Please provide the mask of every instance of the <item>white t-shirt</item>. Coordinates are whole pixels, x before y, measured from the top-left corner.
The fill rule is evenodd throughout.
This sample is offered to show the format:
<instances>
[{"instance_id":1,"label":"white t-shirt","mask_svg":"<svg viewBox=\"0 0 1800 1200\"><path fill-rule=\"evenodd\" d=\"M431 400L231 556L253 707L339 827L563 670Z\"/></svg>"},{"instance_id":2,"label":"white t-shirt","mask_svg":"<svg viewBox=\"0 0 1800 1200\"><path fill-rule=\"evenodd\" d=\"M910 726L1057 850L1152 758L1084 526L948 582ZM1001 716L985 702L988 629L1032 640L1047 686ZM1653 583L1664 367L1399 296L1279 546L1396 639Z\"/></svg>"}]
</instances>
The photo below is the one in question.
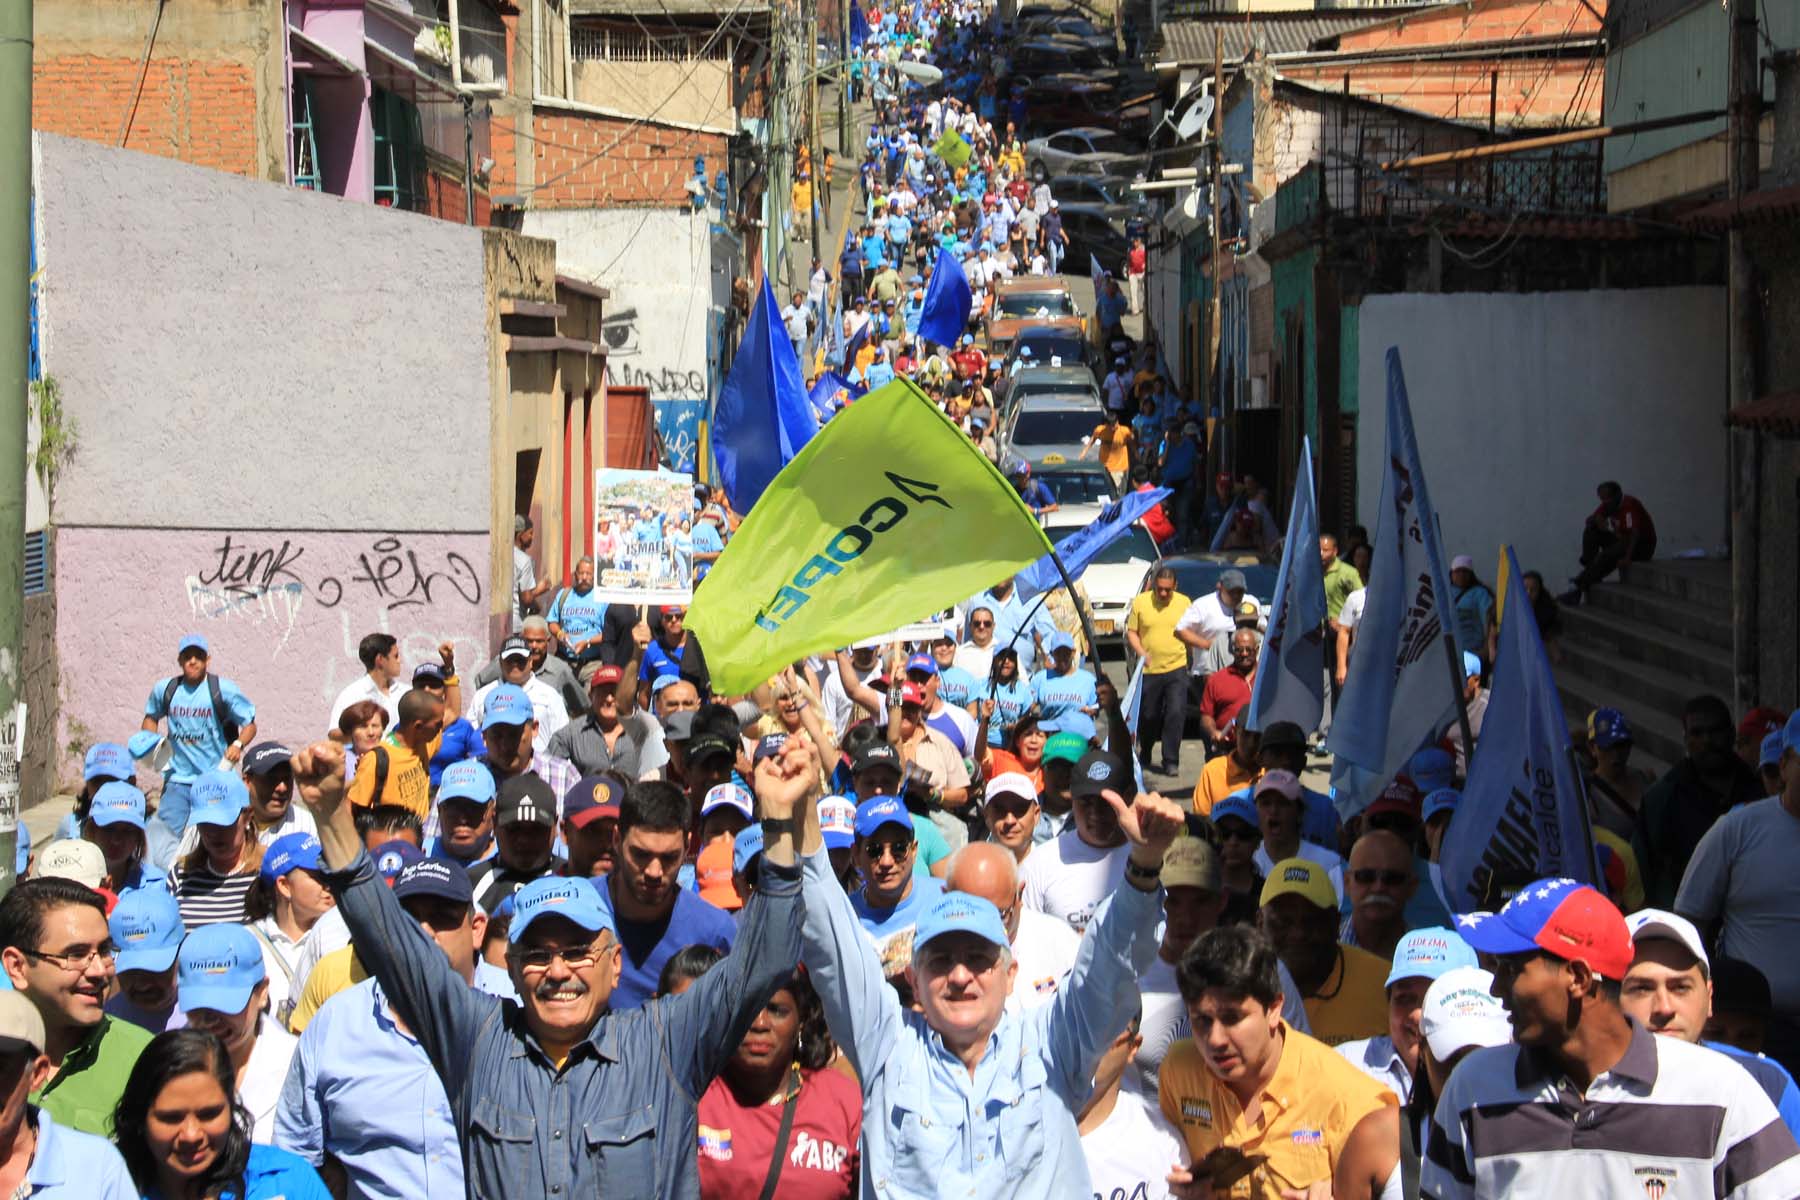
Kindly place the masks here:
<instances>
[{"instance_id":1,"label":"white t-shirt","mask_svg":"<svg viewBox=\"0 0 1800 1200\"><path fill-rule=\"evenodd\" d=\"M1121 1086L1112 1111L1098 1127L1081 1136L1081 1147L1089 1169L1092 1191L1097 1200L1166 1200L1169 1194L1165 1178L1171 1167L1188 1165L1189 1158L1184 1141L1159 1110L1157 1104L1141 1096L1129 1083Z\"/></svg>"},{"instance_id":2,"label":"white t-shirt","mask_svg":"<svg viewBox=\"0 0 1800 1200\"><path fill-rule=\"evenodd\" d=\"M1037 847L1020 868L1023 881L1022 906L1062 920L1078 933L1083 932L1100 903L1120 885L1130 850L1129 841L1105 850L1091 846L1080 838L1078 830L1072 826L1055 839Z\"/></svg>"},{"instance_id":3,"label":"white t-shirt","mask_svg":"<svg viewBox=\"0 0 1800 1200\"><path fill-rule=\"evenodd\" d=\"M971 643L960 644L954 654L952 665L967 672L979 682L985 683L991 675L993 654L997 648L992 642L986 647L981 647Z\"/></svg>"},{"instance_id":4,"label":"white t-shirt","mask_svg":"<svg viewBox=\"0 0 1800 1200\"><path fill-rule=\"evenodd\" d=\"M1012 951L1018 969L1007 1003L1007 1008L1017 1011L1025 1011L1048 1003L1053 1000L1075 963L1081 939L1065 922L1035 910L1020 906L1018 932L1012 943Z\"/></svg>"},{"instance_id":5,"label":"white t-shirt","mask_svg":"<svg viewBox=\"0 0 1800 1200\"><path fill-rule=\"evenodd\" d=\"M828 673L821 687L820 700L832 729L840 737L858 718L859 712L858 707L850 698L837 669L833 667ZM882 673L879 656L867 672L862 672L860 682L866 685ZM885 714L880 714L881 718L885 720Z\"/></svg>"},{"instance_id":6,"label":"white t-shirt","mask_svg":"<svg viewBox=\"0 0 1800 1200\"><path fill-rule=\"evenodd\" d=\"M529 554L515 544L513 548L513 556L514 578L511 603L512 609L512 629L515 633L522 628L524 616L523 607L520 601L520 592L536 588L535 566Z\"/></svg>"},{"instance_id":7,"label":"white t-shirt","mask_svg":"<svg viewBox=\"0 0 1800 1200\"><path fill-rule=\"evenodd\" d=\"M1311 842L1302 840L1294 857L1317 863L1326 868L1341 905L1345 893L1341 857L1335 852ZM1274 863L1264 846L1259 844L1252 857L1257 869L1265 878L1272 873Z\"/></svg>"},{"instance_id":8,"label":"white t-shirt","mask_svg":"<svg viewBox=\"0 0 1800 1200\"><path fill-rule=\"evenodd\" d=\"M265 1012L259 1019L257 1038L237 1093L252 1118L251 1141L271 1144L275 1143L275 1113L298 1039Z\"/></svg>"},{"instance_id":9,"label":"white t-shirt","mask_svg":"<svg viewBox=\"0 0 1800 1200\"><path fill-rule=\"evenodd\" d=\"M353 704L369 700L381 705L388 713L390 730L398 724L399 718L398 708L400 699L408 689L408 685L397 679L392 681L389 689L385 694L377 688L371 676L365 672L341 691L334 702L327 725L328 729L335 730L345 709Z\"/></svg>"},{"instance_id":10,"label":"white t-shirt","mask_svg":"<svg viewBox=\"0 0 1800 1200\"><path fill-rule=\"evenodd\" d=\"M522 686L532 705L537 728L533 743L534 754L548 754L549 740L569 722L568 710L559 692L533 673ZM482 724L482 711L487 697L502 681L497 680L478 689L473 696L466 714L469 721L478 729Z\"/></svg>"},{"instance_id":11,"label":"white t-shirt","mask_svg":"<svg viewBox=\"0 0 1800 1200\"><path fill-rule=\"evenodd\" d=\"M1341 609L1338 624L1342 627L1353 630L1358 627L1366 605L1366 588L1359 588L1348 595Z\"/></svg>"},{"instance_id":12,"label":"white t-shirt","mask_svg":"<svg viewBox=\"0 0 1800 1200\"><path fill-rule=\"evenodd\" d=\"M1204 636L1215 641L1221 637L1229 639L1236 629L1234 617L1225 611L1223 603L1216 590L1191 602L1177 622L1177 630L1196 630ZM1196 667L1202 665L1203 656L1197 656ZM1197 669L1196 674L1206 672Z\"/></svg>"},{"instance_id":13,"label":"white t-shirt","mask_svg":"<svg viewBox=\"0 0 1800 1200\"><path fill-rule=\"evenodd\" d=\"M351 938L340 909L335 907L326 911L300 941L294 959L294 971L291 987L291 997L297 999L303 993L306 980L321 959L335 951L351 944Z\"/></svg>"},{"instance_id":14,"label":"white t-shirt","mask_svg":"<svg viewBox=\"0 0 1800 1200\"><path fill-rule=\"evenodd\" d=\"M256 936L262 951L269 991L268 997L269 1009L275 1016L277 1023L285 1028L287 1014L292 1002L297 999L292 973L298 959L299 943L289 937L279 926L271 914L251 924L250 928Z\"/></svg>"}]
</instances>

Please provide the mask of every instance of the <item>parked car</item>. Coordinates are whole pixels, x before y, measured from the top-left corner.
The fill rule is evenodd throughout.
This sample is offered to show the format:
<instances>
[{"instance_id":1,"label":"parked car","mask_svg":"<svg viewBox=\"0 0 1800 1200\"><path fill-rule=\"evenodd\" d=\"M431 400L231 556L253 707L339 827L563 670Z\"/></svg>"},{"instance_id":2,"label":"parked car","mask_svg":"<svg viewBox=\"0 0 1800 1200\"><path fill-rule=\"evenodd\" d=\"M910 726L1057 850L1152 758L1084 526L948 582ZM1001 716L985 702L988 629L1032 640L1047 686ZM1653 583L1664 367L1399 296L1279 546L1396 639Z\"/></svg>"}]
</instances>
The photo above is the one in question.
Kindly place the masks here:
<instances>
[{"instance_id":1,"label":"parked car","mask_svg":"<svg viewBox=\"0 0 1800 1200\"><path fill-rule=\"evenodd\" d=\"M1092 392L1080 391L1035 395L1015 405L1002 423L1000 441L1001 455L1013 454L1030 464L1034 470L1074 462L1082 448L1082 443L1104 419L1104 410Z\"/></svg>"},{"instance_id":2,"label":"parked car","mask_svg":"<svg viewBox=\"0 0 1800 1200\"><path fill-rule=\"evenodd\" d=\"M1060 12L1022 18L1015 24L1016 36L1020 39L1050 36L1076 40L1097 50L1116 52L1116 41L1111 34L1097 29L1089 20L1074 13Z\"/></svg>"},{"instance_id":3,"label":"parked car","mask_svg":"<svg viewBox=\"0 0 1800 1200\"><path fill-rule=\"evenodd\" d=\"M1126 533L1103 549L1078 578L1087 595L1096 637L1123 639L1125 622L1130 605L1138 590L1137 584L1150 564L1157 560L1155 542L1141 524L1134 524ZM1054 546L1090 524L1094 517L1064 509L1046 517L1046 532Z\"/></svg>"},{"instance_id":4,"label":"parked car","mask_svg":"<svg viewBox=\"0 0 1800 1200\"><path fill-rule=\"evenodd\" d=\"M1021 275L995 282L994 303L988 315L985 332L990 357L1003 357L1008 352L1017 333L1026 323L1067 322L1077 329L1081 328L1081 315L1066 281L1060 276L1045 277Z\"/></svg>"},{"instance_id":5,"label":"parked car","mask_svg":"<svg viewBox=\"0 0 1800 1200\"><path fill-rule=\"evenodd\" d=\"M1085 364L1037 365L1022 368L1010 379L1005 395L998 400L1002 420L1027 397L1034 395L1064 395L1085 394L1091 396L1096 404L1101 404L1101 394L1093 372Z\"/></svg>"},{"instance_id":6,"label":"parked car","mask_svg":"<svg viewBox=\"0 0 1800 1200\"><path fill-rule=\"evenodd\" d=\"M1068 129L1026 143L1025 148L1029 169L1033 177L1046 179L1054 175L1079 174L1100 175L1117 174L1134 160L1133 145L1109 130L1093 126Z\"/></svg>"},{"instance_id":7,"label":"parked car","mask_svg":"<svg viewBox=\"0 0 1800 1200\"><path fill-rule=\"evenodd\" d=\"M1131 247L1122 222L1110 218L1100 205L1063 205L1059 203L1064 230L1069 240L1064 261L1086 267L1091 257L1116 274L1122 270L1123 260Z\"/></svg>"}]
</instances>

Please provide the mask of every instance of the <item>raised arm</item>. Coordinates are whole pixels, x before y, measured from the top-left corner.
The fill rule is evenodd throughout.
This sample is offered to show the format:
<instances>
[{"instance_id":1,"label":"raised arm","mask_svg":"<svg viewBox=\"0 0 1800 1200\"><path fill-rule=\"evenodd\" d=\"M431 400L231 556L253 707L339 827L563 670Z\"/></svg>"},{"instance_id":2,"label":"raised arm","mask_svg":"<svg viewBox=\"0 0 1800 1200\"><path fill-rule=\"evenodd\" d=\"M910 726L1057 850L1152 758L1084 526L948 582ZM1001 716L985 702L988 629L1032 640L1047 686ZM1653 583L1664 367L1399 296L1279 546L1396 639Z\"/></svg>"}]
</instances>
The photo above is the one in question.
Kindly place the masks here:
<instances>
[{"instance_id":1,"label":"raised arm","mask_svg":"<svg viewBox=\"0 0 1800 1200\"><path fill-rule=\"evenodd\" d=\"M416 1035L452 1097L462 1090L469 1066L469 1051L482 1024L502 1002L473 989L454 970L442 950L423 933L378 875L357 834L343 784L343 749L331 743L318 743L294 757L294 776L303 801L316 820L331 886L361 962L377 979L398 1013Z\"/></svg>"}]
</instances>

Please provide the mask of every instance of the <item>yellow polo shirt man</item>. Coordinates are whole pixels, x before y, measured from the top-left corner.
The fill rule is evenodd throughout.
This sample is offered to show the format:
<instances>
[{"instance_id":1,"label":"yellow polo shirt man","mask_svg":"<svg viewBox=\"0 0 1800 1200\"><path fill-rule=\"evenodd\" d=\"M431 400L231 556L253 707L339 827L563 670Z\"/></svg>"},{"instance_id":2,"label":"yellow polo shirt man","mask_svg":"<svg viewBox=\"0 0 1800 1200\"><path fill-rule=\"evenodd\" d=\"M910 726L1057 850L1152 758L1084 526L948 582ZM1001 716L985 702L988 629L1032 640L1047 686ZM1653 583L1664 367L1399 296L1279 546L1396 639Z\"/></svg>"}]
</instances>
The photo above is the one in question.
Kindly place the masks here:
<instances>
[{"instance_id":1,"label":"yellow polo shirt man","mask_svg":"<svg viewBox=\"0 0 1800 1200\"><path fill-rule=\"evenodd\" d=\"M1388 1027L1386 980L1392 963L1366 950L1339 942L1335 964L1315 995L1302 998L1313 1036L1328 1046L1387 1033ZM1304 898L1335 931L1339 923L1337 893L1326 868L1305 858L1290 858L1274 863L1266 878L1259 904L1265 908L1281 896L1294 895Z\"/></svg>"},{"instance_id":2,"label":"yellow polo shirt man","mask_svg":"<svg viewBox=\"0 0 1800 1200\"><path fill-rule=\"evenodd\" d=\"M1154 586L1133 598L1126 622L1127 635L1135 635L1138 645L1132 648L1146 658L1145 671L1148 676L1188 669L1188 647L1175 636L1176 624L1192 602L1179 591L1171 591L1168 601L1159 601Z\"/></svg>"}]
</instances>

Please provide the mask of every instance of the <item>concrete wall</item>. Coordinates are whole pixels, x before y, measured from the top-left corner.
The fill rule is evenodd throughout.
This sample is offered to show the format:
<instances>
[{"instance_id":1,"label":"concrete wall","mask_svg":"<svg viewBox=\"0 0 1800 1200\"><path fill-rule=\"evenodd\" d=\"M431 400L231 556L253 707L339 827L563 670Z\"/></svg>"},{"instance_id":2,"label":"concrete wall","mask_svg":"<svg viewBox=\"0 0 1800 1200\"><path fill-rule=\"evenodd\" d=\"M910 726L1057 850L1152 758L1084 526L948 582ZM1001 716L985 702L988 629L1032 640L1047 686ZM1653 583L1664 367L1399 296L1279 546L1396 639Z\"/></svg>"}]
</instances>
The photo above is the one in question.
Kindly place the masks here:
<instances>
[{"instance_id":1,"label":"concrete wall","mask_svg":"<svg viewBox=\"0 0 1800 1200\"><path fill-rule=\"evenodd\" d=\"M610 386L647 386L652 399L698 399L707 397L707 333L729 297L730 264L717 255L706 214L664 209L617 209L531 210L524 215L524 233L556 241L558 271L610 288L602 334L608 350L607 379Z\"/></svg>"},{"instance_id":2,"label":"concrete wall","mask_svg":"<svg viewBox=\"0 0 1800 1200\"><path fill-rule=\"evenodd\" d=\"M708 60L630 62L577 59L573 64L574 99L583 103L629 113L654 112L660 120L729 127L734 121L729 62L722 57Z\"/></svg>"},{"instance_id":3,"label":"concrete wall","mask_svg":"<svg viewBox=\"0 0 1800 1200\"><path fill-rule=\"evenodd\" d=\"M1490 583L1500 543L1513 541L1523 569L1539 569L1554 590L1576 571L1582 518L1595 507L1594 487L1610 478L1644 501L1658 527L1660 555L1722 545L1725 533L1724 345L1726 296L1720 288L1530 294L1368 295L1360 307L1358 465L1359 520L1374 531L1385 458L1386 348L1400 347L1421 454L1448 554L1469 553Z\"/></svg>"},{"instance_id":4,"label":"concrete wall","mask_svg":"<svg viewBox=\"0 0 1800 1200\"><path fill-rule=\"evenodd\" d=\"M280 186L254 185L211 171L46 134L41 140L46 363L61 383L65 409L80 423L84 438L55 498L55 518L61 524L196 527L486 529L490 494L488 340L481 230ZM418 470L410 457L422 433L444 469Z\"/></svg>"}]
</instances>

